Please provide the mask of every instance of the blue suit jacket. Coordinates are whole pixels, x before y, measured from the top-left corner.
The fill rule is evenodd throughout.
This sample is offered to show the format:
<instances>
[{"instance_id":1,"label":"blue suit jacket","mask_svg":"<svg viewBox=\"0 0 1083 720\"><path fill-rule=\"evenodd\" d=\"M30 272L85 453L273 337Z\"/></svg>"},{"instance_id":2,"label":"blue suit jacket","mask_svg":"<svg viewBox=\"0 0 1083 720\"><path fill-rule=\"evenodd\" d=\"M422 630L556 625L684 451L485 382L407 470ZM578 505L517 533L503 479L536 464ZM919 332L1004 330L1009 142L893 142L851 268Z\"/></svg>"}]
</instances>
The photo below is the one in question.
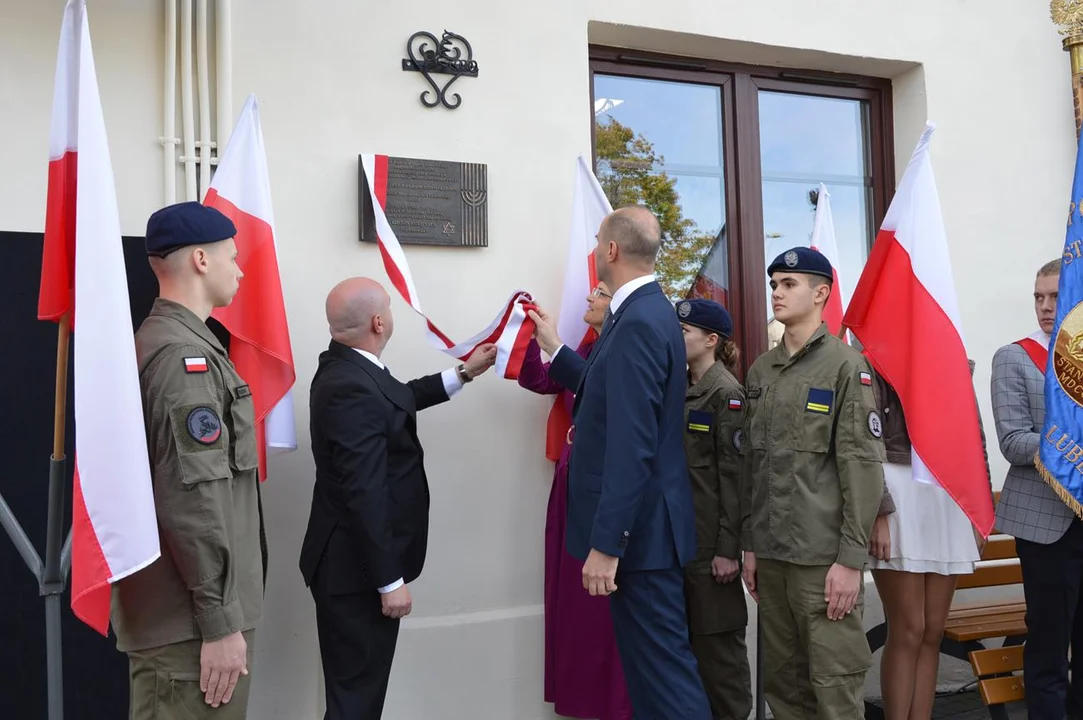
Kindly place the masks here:
<instances>
[{"instance_id":1,"label":"blue suit jacket","mask_svg":"<svg viewBox=\"0 0 1083 720\"><path fill-rule=\"evenodd\" d=\"M694 557L696 546L694 508L683 445L686 362L684 342L677 315L656 282L636 289L611 317L585 363L568 348L562 349L551 362L550 375L567 387L577 388L573 413L574 437L569 466L567 536L568 552L583 561L592 548L621 559L621 568L628 571L666 569L685 565Z\"/></svg>"}]
</instances>

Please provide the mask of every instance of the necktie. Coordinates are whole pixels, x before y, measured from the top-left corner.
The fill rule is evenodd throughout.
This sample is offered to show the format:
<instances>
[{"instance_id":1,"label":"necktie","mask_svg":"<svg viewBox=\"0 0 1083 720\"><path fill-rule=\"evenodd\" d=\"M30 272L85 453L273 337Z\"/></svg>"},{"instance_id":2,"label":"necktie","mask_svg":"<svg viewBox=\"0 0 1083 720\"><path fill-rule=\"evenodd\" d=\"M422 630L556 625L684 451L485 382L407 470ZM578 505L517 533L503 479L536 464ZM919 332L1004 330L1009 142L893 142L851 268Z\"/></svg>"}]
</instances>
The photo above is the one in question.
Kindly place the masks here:
<instances>
[{"instance_id":1,"label":"necktie","mask_svg":"<svg viewBox=\"0 0 1083 720\"><path fill-rule=\"evenodd\" d=\"M607 307L604 313L603 318L603 328L602 326L603 333L608 326L612 318L612 313L611 308Z\"/></svg>"}]
</instances>

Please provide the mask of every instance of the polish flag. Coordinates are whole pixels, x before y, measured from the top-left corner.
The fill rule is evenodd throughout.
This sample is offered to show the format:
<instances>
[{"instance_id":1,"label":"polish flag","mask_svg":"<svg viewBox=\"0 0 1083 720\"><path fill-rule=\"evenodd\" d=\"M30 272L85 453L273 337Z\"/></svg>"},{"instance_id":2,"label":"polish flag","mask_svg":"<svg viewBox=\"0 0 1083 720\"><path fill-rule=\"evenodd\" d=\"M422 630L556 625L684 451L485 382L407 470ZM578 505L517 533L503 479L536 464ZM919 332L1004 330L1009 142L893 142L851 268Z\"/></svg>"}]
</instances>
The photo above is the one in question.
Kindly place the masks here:
<instances>
[{"instance_id":1,"label":"polish flag","mask_svg":"<svg viewBox=\"0 0 1083 720\"><path fill-rule=\"evenodd\" d=\"M833 220L830 204L830 196L825 185L821 182L818 191L813 233L811 240L811 248L823 254L832 265L833 284L832 291L824 311L824 319L831 334L838 336L842 326L843 316L842 288L839 279L839 257Z\"/></svg>"},{"instance_id":2,"label":"polish flag","mask_svg":"<svg viewBox=\"0 0 1083 720\"><path fill-rule=\"evenodd\" d=\"M259 460L259 478L265 480L267 473L267 453L295 451L297 445L292 390L296 377L277 256L269 176L256 98L250 94L239 117L203 203L215 208L231 219L236 227L237 262L244 273L238 292L229 306L215 309L211 314L231 333L230 356L239 374L250 387L254 404Z\"/></svg>"},{"instance_id":3,"label":"polish flag","mask_svg":"<svg viewBox=\"0 0 1083 720\"><path fill-rule=\"evenodd\" d=\"M597 337L594 331L582 319L588 308L586 299L597 283L594 251L597 244L596 237L602 222L612 209L586 158L581 155L577 158L570 239L557 327L560 338L569 344L569 350ZM558 396L552 405L547 422L546 457L553 462L558 461L572 422L564 403Z\"/></svg>"},{"instance_id":4,"label":"polish flag","mask_svg":"<svg viewBox=\"0 0 1083 720\"><path fill-rule=\"evenodd\" d=\"M872 365L896 391L902 403L913 448L914 476L939 483L985 537L992 531L994 514L981 442L977 404L964 343L944 226L928 148L936 125L929 123L920 139L898 187L843 321L863 345ZM875 420L870 416L870 432Z\"/></svg>"},{"instance_id":5,"label":"polish flag","mask_svg":"<svg viewBox=\"0 0 1083 720\"><path fill-rule=\"evenodd\" d=\"M727 230L724 224L703 263L692 286L689 297L706 299L714 301L728 308L728 280L729 276Z\"/></svg>"},{"instance_id":6,"label":"polish flag","mask_svg":"<svg viewBox=\"0 0 1083 720\"><path fill-rule=\"evenodd\" d=\"M78 328L74 335L75 470L72 521L71 607L75 615L102 634L107 634L110 614L110 584L141 570L159 558L160 550L115 187L99 94L84 0L69 0L64 11L60 38L50 133L50 160L44 252L38 318L59 321L70 311L73 326L78 309Z\"/></svg>"}]
</instances>

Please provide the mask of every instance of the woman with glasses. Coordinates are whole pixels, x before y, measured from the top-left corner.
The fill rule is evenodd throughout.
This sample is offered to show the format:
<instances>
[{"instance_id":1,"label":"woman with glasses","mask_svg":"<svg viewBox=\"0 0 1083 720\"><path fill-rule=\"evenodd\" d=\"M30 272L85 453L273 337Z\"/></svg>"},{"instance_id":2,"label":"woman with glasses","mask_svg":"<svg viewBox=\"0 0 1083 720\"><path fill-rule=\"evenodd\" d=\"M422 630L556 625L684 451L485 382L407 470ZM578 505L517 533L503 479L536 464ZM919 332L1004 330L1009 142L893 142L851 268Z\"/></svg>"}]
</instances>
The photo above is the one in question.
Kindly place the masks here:
<instances>
[{"instance_id":1,"label":"woman with glasses","mask_svg":"<svg viewBox=\"0 0 1083 720\"><path fill-rule=\"evenodd\" d=\"M545 669L544 688L545 702L553 703L556 714L567 717L603 720L631 720L632 710L616 645L608 597L591 597L583 587L581 562L568 553L565 544L568 466L572 437L570 431L557 457L546 517L544 597L545 621ZM520 386L541 395L559 395L570 418L574 402L574 388L566 388L548 376L549 363L542 361L537 339L529 343L518 379ZM588 308L582 320L594 330L574 351L581 357L586 358L602 328L612 296L604 283L599 283L587 298ZM547 343L546 351L555 352L560 343Z\"/></svg>"}]
</instances>

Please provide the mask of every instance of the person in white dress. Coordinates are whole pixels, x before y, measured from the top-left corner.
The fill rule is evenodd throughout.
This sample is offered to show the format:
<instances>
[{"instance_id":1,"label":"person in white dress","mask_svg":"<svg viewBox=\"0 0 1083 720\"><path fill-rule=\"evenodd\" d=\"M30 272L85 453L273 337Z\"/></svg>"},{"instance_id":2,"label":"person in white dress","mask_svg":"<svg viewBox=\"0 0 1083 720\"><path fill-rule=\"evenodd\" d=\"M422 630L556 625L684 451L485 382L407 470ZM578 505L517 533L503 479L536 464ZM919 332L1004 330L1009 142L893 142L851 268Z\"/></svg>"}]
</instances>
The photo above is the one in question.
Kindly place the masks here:
<instances>
[{"instance_id":1,"label":"person in white dress","mask_svg":"<svg viewBox=\"0 0 1083 720\"><path fill-rule=\"evenodd\" d=\"M974 529L968 518L912 452L900 400L891 387L877 374L875 387L880 405L887 459L884 468L886 497L870 537L870 568L886 614L887 636L881 663L881 688L886 720L930 719L934 704L941 643L958 576L973 573L985 541ZM989 473L984 430L981 433L987 480Z\"/></svg>"}]
</instances>

